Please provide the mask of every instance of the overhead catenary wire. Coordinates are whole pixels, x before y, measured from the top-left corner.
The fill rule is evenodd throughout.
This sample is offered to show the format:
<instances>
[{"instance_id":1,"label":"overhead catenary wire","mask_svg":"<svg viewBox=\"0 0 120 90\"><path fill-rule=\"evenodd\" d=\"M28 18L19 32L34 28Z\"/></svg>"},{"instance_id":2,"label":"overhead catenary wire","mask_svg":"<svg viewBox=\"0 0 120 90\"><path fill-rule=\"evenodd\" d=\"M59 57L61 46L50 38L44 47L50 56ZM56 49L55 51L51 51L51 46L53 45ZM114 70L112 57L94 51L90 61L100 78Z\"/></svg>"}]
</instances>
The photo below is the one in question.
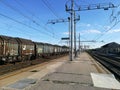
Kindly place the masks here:
<instances>
[{"instance_id":1,"label":"overhead catenary wire","mask_svg":"<svg viewBox=\"0 0 120 90\"><path fill-rule=\"evenodd\" d=\"M112 11L112 14L110 15L110 17L113 17L114 19L112 19L111 24L114 21L114 19L116 19L115 22L109 29L105 31L99 37L96 38L96 40L100 39L103 36L113 28L120 22L120 20L117 20L118 17L119 16L119 14L116 15L116 16L113 15L115 13ZM119 7L119 4L118 7ZM115 18L114 17L115 17Z\"/></svg>"},{"instance_id":2,"label":"overhead catenary wire","mask_svg":"<svg viewBox=\"0 0 120 90\"><path fill-rule=\"evenodd\" d=\"M16 12L23 16L29 20L32 21L32 23L36 24L37 26L40 26L41 28L43 28L43 29L47 29L46 27L44 27L38 23L38 22L31 18L32 18L24 14L19 10L17 8L15 8L12 6L10 4L6 3L7 2L1 1L2 3ZM54 34L48 31L46 31L52 34ZM46 33L48 35L46 32L43 32L43 33ZM41 31L42 32L42 31Z\"/></svg>"},{"instance_id":3,"label":"overhead catenary wire","mask_svg":"<svg viewBox=\"0 0 120 90\"><path fill-rule=\"evenodd\" d=\"M52 9L50 3L46 0L41 0L46 7L52 12L55 17L60 18L58 14Z\"/></svg>"},{"instance_id":4,"label":"overhead catenary wire","mask_svg":"<svg viewBox=\"0 0 120 90\"><path fill-rule=\"evenodd\" d=\"M61 19L61 18L52 6L49 2L48 0L42 0L43 3L49 10L56 18ZM53 33L54 35L56 34L54 33ZM56 36L58 36L57 34ZM65 24L66 24L66 23L65 22Z\"/></svg>"},{"instance_id":5,"label":"overhead catenary wire","mask_svg":"<svg viewBox=\"0 0 120 90\"><path fill-rule=\"evenodd\" d=\"M37 19L37 20L42 21L39 17L35 16L33 12L28 9L21 3L17 0L14 0L18 5L24 8L24 10L30 14ZM52 33L52 34L54 33L50 32L46 26L42 26L39 22L39 26L43 28L45 30L47 30L47 32Z\"/></svg>"},{"instance_id":6,"label":"overhead catenary wire","mask_svg":"<svg viewBox=\"0 0 120 90\"><path fill-rule=\"evenodd\" d=\"M54 13L53 14L56 18L61 19L61 18L52 6L49 2L48 0L42 0L42 1L47 8L52 12L50 13ZM66 23L65 22L65 24L66 24Z\"/></svg>"},{"instance_id":7,"label":"overhead catenary wire","mask_svg":"<svg viewBox=\"0 0 120 90\"><path fill-rule=\"evenodd\" d=\"M113 25L100 36L95 40L98 40L99 39L109 31L117 25L120 21L117 22Z\"/></svg>"},{"instance_id":8,"label":"overhead catenary wire","mask_svg":"<svg viewBox=\"0 0 120 90\"><path fill-rule=\"evenodd\" d=\"M99 36L95 37L96 40L102 36L103 34L102 35L98 37ZM76 7L80 7L76 4L78 3L75 3ZM93 38L93 40L94 40L94 39Z\"/></svg>"},{"instance_id":9,"label":"overhead catenary wire","mask_svg":"<svg viewBox=\"0 0 120 90\"><path fill-rule=\"evenodd\" d=\"M35 16L33 12L26 8L20 1L16 0L14 0L19 6L23 7L25 11L26 11L30 14L33 14L31 15L37 18L37 19L41 19L40 18Z\"/></svg>"},{"instance_id":10,"label":"overhead catenary wire","mask_svg":"<svg viewBox=\"0 0 120 90\"><path fill-rule=\"evenodd\" d=\"M27 35L32 36L33 34L29 32L25 32L21 31L21 29L17 27L15 27L17 29L11 29L13 30L20 33ZM5 23L2 24L6 24L4 25L9 26L9 24ZM13 28L15 26L10 25L10 27ZM26 29L25 28L25 30L26 30ZM28 31L28 30L27 29L27 31ZM18 34L18 33L17 32L17 34Z\"/></svg>"},{"instance_id":11,"label":"overhead catenary wire","mask_svg":"<svg viewBox=\"0 0 120 90\"><path fill-rule=\"evenodd\" d=\"M41 34L43 34L48 35L46 34L39 30L31 26L19 21L8 16L1 13L0 12L0 16L2 16L15 22L25 26L31 29L35 30L39 32L42 32ZM50 36L49 34L48 36ZM55 37L55 39L56 39L56 38Z\"/></svg>"},{"instance_id":12,"label":"overhead catenary wire","mask_svg":"<svg viewBox=\"0 0 120 90\"><path fill-rule=\"evenodd\" d=\"M79 6L79 4L78 6L76 2L75 4L78 8ZM96 39L96 40L103 35L103 34ZM109 5L110 5L110 4L109 3ZM114 5L113 6L114 8ZM90 7L89 6L89 8L90 8ZM109 8L109 7L108 6L108 8ZM104 9L104 8L103 7L103 9ZM114 28L114 25L113 26ZM110 27L110 29L111 29L111 28Z\"/></svg>"},{"instance_id":13,"label":"overhead catenary wire","mask_svg":"<svg viewBox=\"0 0 120 90\"><path fill-rule=\"evenodd\" d=\"M114 24L109 28L105 31L103 32L102 33L100 36L95 37L95 40L97 40L101 38L103 37L101 36L103 36L113 28L117 25L120 21L117 20L117 17L120 15L118 14L114 16L115 10L113 8L112 12L109 17L110 23L111 25L114 21ZM119 8L120 6L120 4L115 7Z\"/></svg>"},{"instance_id":14,"label":"overhead catenary wire","mask_svg":"<svg viewBox=\"0 0 120 90\"><path fill-rule=\"evenodd\" d=\"M118 11L116 15L114 15L115 11L112 11L112 13L110 17L110 20L112 17L111 23L115 23L115 27L120 21L118 18L120 14L120 11ZM107 39L112 39L110 38L114 36L110 36L106 39L109 40ZM118 5L118 9L119 7L120 5ZM110 31L109 29L108 33Z\"/></svg>"},{"instance_id":15,"label":"overhead catenary wire","mask_svg":"<svg viewBox=\"0 0 120 90\"><path fill-rule=\"evenodd\" d=\"M37 25L39 24L37 23L35 23L37 22L30 17L24 14L19 10L16 8L15 8L9 4L3 1L0 2L2 3L8 7L21 15L30 20Z\"/></svg>"},{"instance_id":16,"label":"overhead catenary wire","mask_svg":"<svg viewBox=\"0 0 120 90\"><path fill-rule=\"evenodd\" d=\"M66 5L66 11L71 12L71 16L72 16L72 12L73 10L76 11L83 11L90 10L101 9L108 10L110 8L114 8L115 7L114 4L108 3L110 4L103 4L105 5L101 4L94 4L85 6L84 5L82 9L80 5L79 8L75 9L72 8L72 6L72 4L70 9L69 6ZM74 1L74 0L71 0L71 2L73 5ZM77 3L76 6L78 7ZM71 47L72 49L72 44ZM72 21L72 20L71 19L71 21ZM72 26L72 25L71 24L71 26ZM71 31L72 31L72 30L71 29ZM71 36L72 36L72 35L71 34ZM72 40L71 41L72 43ZM72 50L71 49L71 51L72 51ZM71 56L72 56L72 55L71 54Z\"/></svg>"}]
</instances>

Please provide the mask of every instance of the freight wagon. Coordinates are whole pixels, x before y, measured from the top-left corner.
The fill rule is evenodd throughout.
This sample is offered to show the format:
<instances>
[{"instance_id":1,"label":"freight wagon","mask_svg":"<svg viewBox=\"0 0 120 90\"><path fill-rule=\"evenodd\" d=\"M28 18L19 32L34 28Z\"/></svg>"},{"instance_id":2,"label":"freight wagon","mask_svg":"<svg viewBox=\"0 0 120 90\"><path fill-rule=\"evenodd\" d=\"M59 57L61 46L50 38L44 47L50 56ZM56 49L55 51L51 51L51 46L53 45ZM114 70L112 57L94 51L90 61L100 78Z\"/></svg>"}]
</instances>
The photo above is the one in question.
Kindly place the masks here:
<instances>
[{"instance_id":1,"label":"freight wagon","mask_svg":"<svg viewBox=\"0 0 120 90\"><path fill-rule=\"evenodd\" d=\"M46 43L39 42L35 42L27 39L19 38L15 38L6 36L2 36L1 34L0 39L0 64L10 63L14 63L19 61L20 62L24 62L29 60L33 60L40 57L43 58L47 58L53 56L61 55L66 54L69 52L69 48L65 46L54 45Z\"/></svg>"},{"instance_id":2,"label":"freight wagon","mask_svg":"<svg viewBox=\"0 0 120 90\"><path fill-rule=\"evenodd\" d=\"M16 61L19 54L18 51L18 43L16 39L11 37L4 36L0 36L0 64L6 63L9 62L15 62Z\"/></svg>"}]
</instances>

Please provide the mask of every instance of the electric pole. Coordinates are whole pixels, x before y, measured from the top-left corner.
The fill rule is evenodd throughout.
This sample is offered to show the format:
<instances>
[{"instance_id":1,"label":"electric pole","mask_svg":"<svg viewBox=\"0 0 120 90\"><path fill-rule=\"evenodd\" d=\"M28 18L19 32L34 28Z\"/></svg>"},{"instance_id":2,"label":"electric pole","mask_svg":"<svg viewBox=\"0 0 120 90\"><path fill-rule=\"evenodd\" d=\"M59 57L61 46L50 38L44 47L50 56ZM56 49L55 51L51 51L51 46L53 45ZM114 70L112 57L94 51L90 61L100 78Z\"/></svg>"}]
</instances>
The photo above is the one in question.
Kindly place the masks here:
<instances>
[{"instance_id":1,"label":"electric pole","mask_svg":"<svg viewBox=\"0 0 120 90\"><path fill-rule=\"evenodd\" d=\"M69 27L69 40L68 38L69 42L69 58L71 61L72 57L70 56L74 54L71 54L71 18L69 17L66 19L60 19L48 20L47 24L54 24L58 23L69 22L68 29ZM78 16L76 17L75 15L74 20L76 22L80 20L80 16ZM75 27L74 26L74 28L75 28ZM75 41L76 41L76 40L75 39Z\"/></svg>"},{"instance_id":2,"label":"electric pole","mask_svg":"<svg viewBox=\"0 0 120 90\"><path fill-rule=\"evenodd\" d=\"M76 25L75 16L76 14L74 10L74 58L78 57L77 56L76 45Z\"/></svg>"},{"instance_id":3,"label":"electric pole","mask_svg":"<svg viewBox=\"0 0 120 90\"><path fill-rule=\"evenodd\" d=\"M79 48L78 46L79 50L79 55L80 53L80 32L79 35Z\"/></svg>"},{"instance_id":4,"label":"electric pole","mask_svg":"<svg viewBox=\"0 0 120 90\"><path fill-rule=\"evenodd\" d=\"M70 61L74 60L73 59L73 35L74 27L73 29L74 25L74 0L71 0L71 13L70 11L71 17L71 27L70 31L71 29L70 34L71 34L70 41L71 45L70 43Z\"/></svg>"}]
</instances>

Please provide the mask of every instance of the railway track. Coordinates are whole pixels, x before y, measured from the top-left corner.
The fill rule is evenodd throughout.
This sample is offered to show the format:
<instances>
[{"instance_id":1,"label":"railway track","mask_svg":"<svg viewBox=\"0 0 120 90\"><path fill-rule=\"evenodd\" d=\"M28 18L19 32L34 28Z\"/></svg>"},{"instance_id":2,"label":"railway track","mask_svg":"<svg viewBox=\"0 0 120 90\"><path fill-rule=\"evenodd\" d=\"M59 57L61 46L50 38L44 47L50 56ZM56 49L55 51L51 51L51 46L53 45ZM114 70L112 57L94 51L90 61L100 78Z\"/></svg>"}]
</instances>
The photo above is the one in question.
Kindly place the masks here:
<instances>
[{"instance_id":1,"label":"railway track","mask_svg":"<svg viewBox=\"0 0 120 90\"><path fill-rule=\"evenodd\" d=\"M115 75L116 79L118 79L120 82L120 61L114 57L114 58L109 57L95 53L96 52L89 52L89 53L92 57L103 65L110 71Z\"/></svg>"},{"instance_id":2,"label":"railway track","mask_svg":"<svg viewBox=\"0 0 120 90\"><path fill-rule=\"evenodd\" d=\"M13 72L8 73L0 76L0 88L9 84L17 81L25 78L33 75L39 72L40 73L39 76L40 74L39 78L43 75L48 72L48 68L50 71L50 67L52 69L51 65L52 66L55 65L60 66L57 64L62 63L63 63L67 61L68 60L68 56L63 56L65 57L62 57L50 60L46 62L41 63L36 65L34 65L30 67L23 68L19 70L17 70Z\"/></svg>"},{"instance_id":3,"label":"railway track","mask_svg":"<svg viewBox=\"0 0 120 90\"><path fill-rule=\"evenodd\" d=\"M52 57L48 59L40 58L35 60L22 62L18 62L15 64L9 64L9 63L5 65L0 65L0 76L14 71L19 70L23 68L30 67L44 62L47 62L53 59L59 58L65 56L65 55L61 56Z\"/></svg>"}]
</instances>

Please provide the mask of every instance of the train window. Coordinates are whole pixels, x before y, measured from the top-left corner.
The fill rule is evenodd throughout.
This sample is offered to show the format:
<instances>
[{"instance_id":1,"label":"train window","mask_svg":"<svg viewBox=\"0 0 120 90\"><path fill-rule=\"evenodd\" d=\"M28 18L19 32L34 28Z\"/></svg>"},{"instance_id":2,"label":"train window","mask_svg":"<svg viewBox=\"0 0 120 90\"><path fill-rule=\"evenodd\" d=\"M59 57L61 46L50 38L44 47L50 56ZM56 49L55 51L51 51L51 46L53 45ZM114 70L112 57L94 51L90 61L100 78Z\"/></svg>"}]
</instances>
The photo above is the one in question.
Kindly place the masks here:
<instances>
[{"instance_id":1,"label":"train window","mask_svg":"<svg viewBox=\"0 0 120 90\"><path fill-rule=\"evenodd\" d=\"M37 51L38 53L42 53L43 51L43 49L42 48L38 48Z\"/></svg>"},{"instance_id":2,"label":"train window","mask_svg":"<svg viewBox=\"0 0 120 90\"><path fill-rule=\"evenodd\" d=\"M26 50L26 45L22 45L22 49L25 50Z\"/></svg>"}]
</instances>

